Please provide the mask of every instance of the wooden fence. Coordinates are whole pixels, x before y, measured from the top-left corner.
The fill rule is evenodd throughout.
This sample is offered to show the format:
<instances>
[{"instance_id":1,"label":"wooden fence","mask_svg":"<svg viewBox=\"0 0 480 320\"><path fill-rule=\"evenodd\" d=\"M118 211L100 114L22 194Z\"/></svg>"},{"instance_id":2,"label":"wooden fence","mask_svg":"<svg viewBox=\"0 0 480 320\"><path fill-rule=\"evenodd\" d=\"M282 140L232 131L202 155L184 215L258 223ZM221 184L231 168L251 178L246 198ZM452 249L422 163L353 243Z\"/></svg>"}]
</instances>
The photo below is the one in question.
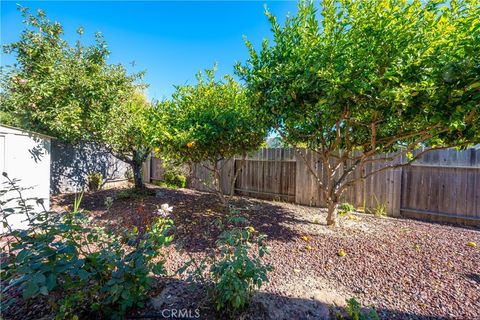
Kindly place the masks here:
<instances>
[{"instance_id":1,"label":"wooden fence","mask_svg":"<svg viewBox=\"0 0 480 320\"><path fill-rule=\"evenodd\" d=\"M351 203L357 208L368 211L384 206L389 216L405 216L440 221L463 223L473 225L480 225L480 149L473 148L464 151L448 150L440 150L427 153L412 165L383 171L357 183L344 192L342 201ZM260 150L248 156L245 165L241 171L234 186L236 194L265 199L273 199L292 202L303 205L323 207L325 203L315 177L308 168L309 166L318 172L318 177L323 178L321 163L313 152L306 150L295 151L294 149L268 148ZM211 174L203 165L195 164L193 168L189 186L201 190L210 190L202 182L211 181ZM239 158L218 163L222 168L221 180L223 193L230 193L229 181L241 163ZM162 170L158 159L153 158L151 162L151 178L160 179L156 174ZM364 167L366 173L379 169L384 164L375 162Z\"/></svg>"}]
</instances>

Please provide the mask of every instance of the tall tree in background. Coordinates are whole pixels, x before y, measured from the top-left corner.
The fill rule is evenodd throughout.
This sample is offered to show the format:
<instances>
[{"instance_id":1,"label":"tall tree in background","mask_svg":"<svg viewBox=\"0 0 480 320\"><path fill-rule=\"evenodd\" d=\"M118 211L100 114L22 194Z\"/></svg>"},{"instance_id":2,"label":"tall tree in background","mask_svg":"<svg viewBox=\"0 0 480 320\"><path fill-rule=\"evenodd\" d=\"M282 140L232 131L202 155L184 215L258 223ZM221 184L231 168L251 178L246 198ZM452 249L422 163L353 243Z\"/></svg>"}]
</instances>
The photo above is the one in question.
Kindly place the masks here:
<instances>
[{"instance_id":1,"label":"tall tree in background","mask_svg":"<svg viewBox=\"0 0 480 320\"><path fill-rule=\"evenodd\" d=\"M19 7L24 19L25 27L18 41L4 46L4 53L15 55L17 63L2 70L1 85L0 122L9 124L51 135L66 142L75 143L81 140L90 141L106 147L115 156L131 165L134 175L135 186L139 188L143 187L141 168L143 162L151 151L149 146L148 123L152 114L152 107L140 92L143 86L138 83L142 77L142 73L128 74L124 66L117 64L113 65L107 63L109 52L105 42L100 34L96 34L94 45L85 46L78 40L73 48L63 38L63 29L59 23L49 21L40 9L35 16L25 8ZM78 33L82 34L83 30L79 28Z\"/></svg>"},{"instance_id":2,"label":"tall tree in background","mask_svg":"<svg viewBox=\"0 0 480 320\"><path fill-rule=\"evenodd\" d=\"M265 124L261 122L257 115L251 107L243 89L238 83L228 76L218 82L214 77L214 70L205 70L206 78L201 72L197 76L197 85L178 86L171 101L160 102L157 108L159 129L157 142L160 147L161 152L182 162L196 163L205 166L212 174L216 193L225 205L226 201L223 195L220 183L220 161L230 159L236 155L242 155L245 160L247 152L257 149L264 141L267 130ZM235 181L243 165L237 168L230 182L230 189L232 194Z\"/></svg>"},{"instance_id":3,"label":"tall tree in background","mask_svg":"<svg viewBox=\"0 0 480 320\"><path fill-rule=\"evenodd\" d=\"M141 92L136 92L125 103L113 107L109 115L108 120L102 132L102 142L113 155L131 166L133 173L135 188L140 189L144 187L142 172L142 165L148 157L152 150L151 145L151 141L154 128L154 115L152 106Z\"/></svg>"},{"instance_id":4,"label":"tall tree in background","mask_svg":"<svg viewBox=\"0 0 480 320\"><path fill-rule=\"evenodd\" d=\"M297 15L286 19L282 27L271 13L265 12L272 25L274 43L270 46L266 40L259 52L247 41L250 57L245 64L236 66L237 73L246 83L253 106L270 119L270 126L276 129L285 141L294 146L304 145L318 155L324 171L325 178L313 167L309 167L326 199L328 210L327 225L335 224L337 204L346 188L380 171L409 164L427 151L480 142L480 9L478 1L454 1L444 4L440 1L373 0L359 1L321 1L319 18L313 2L299 2ZM365 164L385 160L386 166L368 173L363 170ZM384 157L378 155L388 152L395 152L394 156ZM394 159L403 156L409 160L400 163ZM427 148L421 152L412 152L422 146Z\"/></svg>"},{"instance_id":5,"label":"tall tree in background","mask_svg":"<svg viewBox=\"0 0 480 320\"><path fill-rule=\"evenodd\" d=\"M1 85L0 121L54 136L64 141L73 142L84 140L96 141L102 138L102 132L110 114L111 107L124 104L127 100L138 88L137 81L141 79L142 74L129 74L121 64L106 64L109 52L105 42L100 34L95 34L95 44L84 46L79 39L74 46L70 46L63 38L64 34L62 26L57 22L48 21L44 12L40 10L35 14L31 14L27 8L19 7L24 19L25 28L21 33L19 41L2 46L4 53L15 55L16 64L2 68ZM77 32L81 36L84 31L80 28Z\"/></svg>"}]
</instances>

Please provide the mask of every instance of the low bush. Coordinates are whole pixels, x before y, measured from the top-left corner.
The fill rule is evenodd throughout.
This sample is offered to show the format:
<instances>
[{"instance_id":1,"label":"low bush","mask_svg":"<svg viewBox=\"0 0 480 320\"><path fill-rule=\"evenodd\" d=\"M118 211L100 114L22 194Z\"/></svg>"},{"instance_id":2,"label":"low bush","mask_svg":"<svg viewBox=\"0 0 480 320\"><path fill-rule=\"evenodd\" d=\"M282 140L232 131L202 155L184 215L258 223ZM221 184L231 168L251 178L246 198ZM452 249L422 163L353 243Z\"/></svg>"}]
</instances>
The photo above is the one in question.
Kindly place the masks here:
<instances>
[{"instance_id":1,"label":"low bush","mask_svg":"<svg viewBox=\"0 0 480 320\"><path fill-rule=\"evenodd\" d=\"M355 207L352 204L348 203L343 203L338 206L338 214L340 215L344 215L352 213L355 211Z\"/></svg>"},{"instance_id":2,"label":"low bush","mask_svg":"<svg viewBox=\"0 0 480 320\"><path fill-rule=\"evenodd\" d=\"M36 214L22 197L21 190L13 180L9 180L8 188L2 189L1 196L9 190L16 190L18 196L0 204L2 221L8 231L6 244L2 249L1 258L2 262L1 277L7 285L1 289L4 293L12 289L19 289L22 293L21 299L28 300L42 296L46 306L50 306L56 319L91 318L95 317L120 319L129 307L143 306L152 282L152 275L163 275L165 272L163 267L165 260L160 250L172 241L173 221L165 215L160 217L142 234L136 229L117 235L95 226L80 210L81 197L77 198L71 212L58 213L45 211ZM8 217L20 213L27 214L29 226L24 230L13 230L8 223ZM2 312L8 313L8 308L16 302L14 297L2 302ZM17 201L18 206L12 208L11 202Z\"/></svg>"},{"instance_id":3,"label":"low bush","mask_svg":"<svg viewBox=\"0 0 480 320\"><path fill-rule=\"evenodd\" d=\"M192 265L196 266L187 279L193 281L201 281L207 284L209 296L213 301L216 309L234 314L246 307L254 291L268 281L268 272L274 270L272 266L263 262L262 259L268 252L265 242L266 236L258 233L253 227L247 226L248 220L240 216L236 210L231 210L224 230L217 241L217 246L220 251L220 257L207 258L198 263L193 260L189 262L178 271L182 273ZM204 275L208 264L210 267L207 280ZM209 258L212 261L206 262Z\"/></svg>"},{"instance_id":4,"label":"low bush","mask_svg":"<svg viewBox=\"0 0 480 320\"><path fill-rule=\"evenodd\" d=\"M174 188L185 188L186 186L187 179L184 175L176 173L172 171L166 171L164 174L164 182L167 187Z\"/></svg>"},{"instance_id":5,"label":"low bush","mask_svg":"<svg viewBox=\"0 0 480 320\"><path fill-rule=\"evenodd\" d=\"M113 197L105 197L104 202L104 204L108 212L110 210L114 203L114 201Z\"/></svg>"},{"instance_id":6,"label":"low bush","mask_svg":"<svg viewBox=\"0 0 480 320\"><path fill-rule=\"evenodd\" d=\"M147 188L140 189L134 188L128 188L130 189L125 189L120 191L115 195L115 199L118 200L136 199L141 198L147 197L155 195L155 191Z\"/></svg>"},{"instance_id":7,"label":"low bush","mask_svg":"<svg viewBox=\"0 0 480 320\"><path fill-rule=\"evenodd\" d=\"M97 172L92 172L87 175L87 182L88 190L94 192L100 190L102 186L103 182L103 177L101 173Z\"/></svg>"},{"instance_id":8,"label":"low bush","mask_svg":"<svg viewBox=\"0 0 480 320\"><path fill-rule=\"evenodd\" d=\"M367 210L367 212L373 214L378 217L383 217L387 216L387 204L378 200L377 196L374 194L372 194L374 201L375 199L376 205L374 208Z\"/></svg>"},{"instance_id":9,"label":"low bush","mask_svg":"<svg viewBox=\"0 0 480 320\"><path fill-rule=\"evenodd\" d=\"M381 320L378 314L374 308L372 308L365 310L361 305L355 298L347 299L347 305L345 308L345 310L348 315L348 317L341 314L337 313L336 318L338 320Z\"/></svg>"}]
</instances>

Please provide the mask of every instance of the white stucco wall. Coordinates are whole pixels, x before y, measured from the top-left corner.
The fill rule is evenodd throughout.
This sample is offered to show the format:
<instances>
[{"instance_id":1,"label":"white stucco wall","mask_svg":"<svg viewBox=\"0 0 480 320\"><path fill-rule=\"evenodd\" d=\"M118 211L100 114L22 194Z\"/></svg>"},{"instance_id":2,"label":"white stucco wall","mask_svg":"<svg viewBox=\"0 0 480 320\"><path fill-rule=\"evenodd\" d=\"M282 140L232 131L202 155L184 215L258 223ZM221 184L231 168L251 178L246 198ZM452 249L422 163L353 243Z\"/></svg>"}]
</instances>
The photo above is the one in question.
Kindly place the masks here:
<instances>
[{"instance_id":1,"label":"white stucco wall","mask_svg":"<svg viewBox=\"0 0 480 320\"><path fill-rule=\"evenodd\" d=\"M49 209L50 175L50 154L51 142L50 137L0 125L0 172L7 172L9 179L20 179L18 183L22 188L29 188L21 193L24 198L40 198L44 200L44 204L47 210ZM19 215L9 217L8 223L16 228L21 228L25 227L25 218ZM27 203L32 205L36 211L42 209L33 200ZM18 195L12 192L10 192L3 196L4 200ZM2 190L5 186L6 178L1 174L0 179Z\"/></svg>"}]
</instances>

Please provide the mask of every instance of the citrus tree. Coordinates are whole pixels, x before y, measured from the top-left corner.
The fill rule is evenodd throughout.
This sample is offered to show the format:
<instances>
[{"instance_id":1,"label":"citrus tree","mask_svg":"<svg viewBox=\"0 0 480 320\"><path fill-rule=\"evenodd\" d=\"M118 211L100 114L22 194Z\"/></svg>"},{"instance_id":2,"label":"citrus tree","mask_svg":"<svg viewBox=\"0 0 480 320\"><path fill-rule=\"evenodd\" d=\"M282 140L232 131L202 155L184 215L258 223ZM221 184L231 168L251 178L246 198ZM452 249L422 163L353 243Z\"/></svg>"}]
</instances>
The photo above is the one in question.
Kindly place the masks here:
<instances>
[{"instance_id":1,"label":"citrus tree","mask_svg":"<svg viewBox=\"0 0 480 320\"><path fill-rule=\"evenodd\" d=\"M109 52L108 48L100 33L96 33L94 44L84 45L79 39L73 47L64 38L64 31L60 23L49 21L42 9L33 15L27 8L19 7L24 19L25 26L18 41L3 46L4 53L13 55L16 59L15 64L1 68L0 121L47 134L68 142L76 142L80 140L99 140L113 106L122 105L138 88L137 82L141 79L142 74L128 74L124 66L117 64L107 64ZM84 31L80 28L77 32L81 36Z\"/></svg>"},{"instance_id":2,"label":"citrus tree","mask_svg":"<svg viewBox=\"0 0 480 320\"><path fill-rule=\"evenodd\" d=\"M114 156L130 165L133 173L135 188L140 189L144 187L142 171L142 166L152 151L151 142L154 126L153 118L154 114L152 105L147 100L143 93L137 91L124 103L112 107L108 116L108 120L103 128L101 141Z\"/></svg>"},{"instance_id":3,"label":"citrus tree","mask_svg":"<svg viewBox=\"0 0 480 320\"><path fill-rule=\"evenodd\" d=\"M44 12L40 10L35 14L31 14L28 9L20 7L24 19L25 27L18 41L4 46L3 49L6 54L13 54L16 58L16 64L3 68L1 80L1 102L0 120L5 123L51 135L66 142L75 143L81 140L91 141L106 147L115 156L131 165L134 176L135 186L139 188L143 187L141 167L151 150L149 146L148 123L152 115L152 107L140 92L143 87L139 82L142 78L142 73L128 74L124 66L108 64L107 60L109 53L108 47L100 34L96 34L94 44L85 46L79 39L73 47L63 39L64 31L59 23L48 20ZM78 29L79 36L83 34L83 29Z\"/></svg>"},{"instance_id":4,"label":"citrus tree","mask_svg":"<svg viewBox=\"0 0 480 320\"><path fill-rule=\"evenodd\" d=\"M179 161L200 164L212 172L215 190L223 203L227 202L222 193L220 182L221 160L230 159L236 155L242 155L244 160L248 152L257 149L262 143L266 135L266 128L259 119L251 107L244 90L232 77L227 76L220 80L215 80L214 70L206 70L205 75L201 73L197 74L197 85L190 85L178 86L171 100L159 103L156 109L159 125L157 142L162 153ZM237 168L230 182L232 195L235 181L243 164Z\"/></svg>"},{"instance_id":5,"label":"citrus tree","mask_svg":"<svg viewBox=\"0 0 480 320\"><path fill-rule=\"evenodd\" d=\"M258 51L247 41L250 57L247 62L236 66L236 73L245 81L253 107L269 118L269 124L289 145L304 146L317 154L324 172L320 174L316 168L309 166L322 192L328 208L327 225L335 224L336 208L344 191L359 180L391 168L407 165L428 151L443 148L463 146L480 141L480 11L478 1L415 1L397 0L335 1L322 1L318 11L312 2L300 2L296 16L287 17L283 26L267 9L266 14L271 23L274 41L271 46L266 40ZM366 173L363 169L366 164L378 161L386 162L380 169ZM297 149L298 155L304 156L303 150ZM425 148L420 152L413 152L420 147ZM402 156L406 160L394 161Z\"/></svg>"}]
</instances>

